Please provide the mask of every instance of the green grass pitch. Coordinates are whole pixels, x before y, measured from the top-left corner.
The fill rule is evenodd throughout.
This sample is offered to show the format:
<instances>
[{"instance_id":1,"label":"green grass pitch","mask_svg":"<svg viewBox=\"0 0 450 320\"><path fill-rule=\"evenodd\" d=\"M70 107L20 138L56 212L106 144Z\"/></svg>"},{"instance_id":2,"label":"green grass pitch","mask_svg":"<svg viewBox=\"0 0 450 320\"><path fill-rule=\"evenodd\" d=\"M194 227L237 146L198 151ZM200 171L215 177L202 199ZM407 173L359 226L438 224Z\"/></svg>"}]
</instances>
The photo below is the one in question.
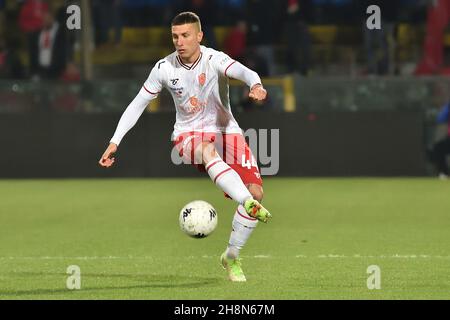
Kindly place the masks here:
<instances>
[{"instance_id":1,"label":"green grass pitch","mask_svg":"<svg viewBox=\"0 0 450 320\"><path fill-rule=\"evenodd\" d=\"M323 179L265 178L265 205L273 214L273 220L267 225L260 224L242 253L244 270L248 279L247 283L229 283L219 263L219 257L227 244L235 203L224 198L220 190L206 179L0 180L0 299L450 299L450 183L433 179ZM219 227L209 238L192 240L181 232L178 225L178 214L183 205L194 199L206 200L215 206L219 215ZM66 289L67 267L75 264L81 269L81 290ZM367 268L372 265L380 266L381 289L369 290L367 286Z\"/></svg>"}]
</instances>

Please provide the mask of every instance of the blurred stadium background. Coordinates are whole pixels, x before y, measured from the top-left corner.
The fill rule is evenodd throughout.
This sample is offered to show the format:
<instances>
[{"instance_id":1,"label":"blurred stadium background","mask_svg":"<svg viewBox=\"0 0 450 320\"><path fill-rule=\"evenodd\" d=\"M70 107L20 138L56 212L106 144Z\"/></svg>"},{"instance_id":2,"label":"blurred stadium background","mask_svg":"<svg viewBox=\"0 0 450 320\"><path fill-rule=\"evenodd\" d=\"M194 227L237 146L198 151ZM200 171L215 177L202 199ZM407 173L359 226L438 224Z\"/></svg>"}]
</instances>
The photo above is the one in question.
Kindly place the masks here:
<instances>
[{"instance_id":1,"label":"blurred stadium background","mask_svg":"<svg viewBox=\"0 0 450 320\"><path fill-rule=\"evenodd\" d=\"M180 10L193 10L201 16L205 33L204 43L226 52L259 72L269 91L269 101L259 106L246 100L246 89L239 82L231 81L231 97L234 113L244 127L280 128L282 141L296 134L298 140L281 159L280 174L288 176L319 175L366 175L413 176L436 175L434 168L427 160L425 150L446 131L435 125L435 117L440 107L449 100L450 90L446 54L450 37L445 28L433 26L435 11L444 11L447 1L438 1L440 8L435 9L429 1L415 0L377 1L345 0L246 0L202 0L28 1L0 1L0 102L1 140L6 151L0 161L2 168L0 177L55 176L66 177L101 175L93 160L109 137L119 116L137 92L156 61L173 51L169 29L171 18ZM60 41L55 46L51 65L45 68L40 67L36 36L45 22L47 11L59 22ZM146 122L168 143L172 122L173 107L169 93L164 93L147 108L156 117L146 117ZM140 163L133 171L121 168L110 175L169 176L189 173L164 166L168 158L164 158L156 171ZM383 29L370 31L366 28L367 6L376 3L381 7ZM68 30L66 7L77 3L82 9L82 30ZM56 153L63 152L69 142L77 151L69 165L59 172ZM27 153L36 160L34 169L24 163ZM41 153L31 147L21 148L33 137ZM438 43L429 48L426 38Z\"/></svg>"},{"instance_id":2,"label":"blurred stadium background","mask_svg":"<svg viewBox=\"0 0 450 320\"><path fill-rule=\"evenodd\" d=\"M427 157L427 150L447 133L447 127L435 124L440 107L450 100L450 34L446 27L450 17L450 0L399 0L91 0L73 1L55 0L0 0L0 241L0 298L72 298L237 299L358 298L449 298L448 262L450 258L448 183L437 180L437 171ZM252 104L246 97L246 87L235 81L230 82L232 110L242 128L280 129L279 176L265 179L265 205L275 213L272 226L260 226L244 251L244 265L249 281L248 286L237 288L226 282L217 260L228 238L234 202L224 200L208 179L192 169L170 163L170 138L175 116L171 98L166 92L150 104L147 111L122 143L114 169L102 170L97 163L108 142L124 109L137 93L155 62L173 51L169 27L172 17L183 9L199 13L205 33L204 44L226 52L260 73L270 95L265 104ZM177 229L178 210L189 201L199 198L211 202L220 214L219 230L204 242L188 239ZM49 66L40 66L37 39L46 39L41 27L52 21L46 13L58 20L60 33ZM80 266L85 276L81 293L67 292L65 268L72 263ZM375 293L366 288L366 267L373 264L382 266L383 290ZM82 14L82 30L66 30L67 5L79 4ZM380 5L383 30L367 31L367 5ZM262 262L268 274L262 280L257 271Z\"/></svg>"}]
</instances>

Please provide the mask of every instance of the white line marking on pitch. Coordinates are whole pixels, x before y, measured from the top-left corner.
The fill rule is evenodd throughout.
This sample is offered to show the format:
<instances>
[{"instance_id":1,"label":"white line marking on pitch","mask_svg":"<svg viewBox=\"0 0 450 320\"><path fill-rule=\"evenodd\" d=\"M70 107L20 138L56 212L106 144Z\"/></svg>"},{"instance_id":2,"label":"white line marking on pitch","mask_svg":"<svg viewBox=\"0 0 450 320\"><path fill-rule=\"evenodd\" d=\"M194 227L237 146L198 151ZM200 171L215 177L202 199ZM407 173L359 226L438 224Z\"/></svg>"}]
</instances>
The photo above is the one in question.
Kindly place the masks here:
<instances>
[{"instance_id":1,"label":"white line marking on pitch","mask_svg":"<svg viewBox=\"0 0 450 320\"><path fill-rule=\"evenodd\" d=\"M403 254L387 255L380 255L376 256L372 255L362 255L358 254L350 255L344 255L332 254L322 255L324 254L316 256L296 255L295 258L329 258L333 259L340 258L357 258L359 259L370 258L405 259L450 259L450 256L436 255L435 256L431 255L426 255L422 254L418 255L414 254L408 255Z\"/></svg>"},{"instance_id":2,"label":"white line marking on pitch","mask_svg":"<svg viewBox=\"0 0 450 320\"><path fill-rule=\"evenodd\" d=\"M301 255L289 256L283 256L279 257L267 255L242 256L242 258L268 259L277 258L295 258L306 259L310 258L329 259L347 259L351 258L360 259L374 258L389 259L450 259L450 255L437 255L415 254L376 255L364 255L356 254L352 255L334 254L308 255ZM0 260L74 260L143 260L156 259L152 256L81 256L72 257L58 256L25 256L19 257L10 256L8 257L0 257ZM219 256L213 255L202 255L201 258L211 259L212 258L216 258ZM178 257L173 258L182 258L195 259L200 258L197 256Z\"/></svg>"},{"instance_id":3,"label":"white line marking on pitch","mask_svg":"<svg viewBox=\"0 0 450 320\"><path fill-rule=\"evenodd\" d=\"M125 257L113 256L83 256L75 257L53 256L21 257L15 257L9 256L11 257L0 257L0 260L119 260L124 259L122 260L131 259L153 259L154 257L149 256L137 257L129 256Z\"/></svg>"}]
</instances>

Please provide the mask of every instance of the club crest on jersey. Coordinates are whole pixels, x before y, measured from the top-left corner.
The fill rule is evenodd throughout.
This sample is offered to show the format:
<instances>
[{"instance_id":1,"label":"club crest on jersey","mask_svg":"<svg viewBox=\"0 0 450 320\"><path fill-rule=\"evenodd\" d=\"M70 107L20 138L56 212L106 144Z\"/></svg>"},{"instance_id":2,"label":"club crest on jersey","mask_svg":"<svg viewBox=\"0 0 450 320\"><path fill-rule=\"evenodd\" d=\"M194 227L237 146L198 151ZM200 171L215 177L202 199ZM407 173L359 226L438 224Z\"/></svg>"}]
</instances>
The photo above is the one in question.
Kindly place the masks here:
<instances>
[{"instance_id":1,"label":"club crest on jersey","mask_svg":"<svg viewBox=\"0 0 450 320\"><path fill-rule=\"evenodd\" d=\"M202 87L205 83L206 81L206 75L205 73L201 73L198 77L199 82Z\"/></svg>"}]
</instances>

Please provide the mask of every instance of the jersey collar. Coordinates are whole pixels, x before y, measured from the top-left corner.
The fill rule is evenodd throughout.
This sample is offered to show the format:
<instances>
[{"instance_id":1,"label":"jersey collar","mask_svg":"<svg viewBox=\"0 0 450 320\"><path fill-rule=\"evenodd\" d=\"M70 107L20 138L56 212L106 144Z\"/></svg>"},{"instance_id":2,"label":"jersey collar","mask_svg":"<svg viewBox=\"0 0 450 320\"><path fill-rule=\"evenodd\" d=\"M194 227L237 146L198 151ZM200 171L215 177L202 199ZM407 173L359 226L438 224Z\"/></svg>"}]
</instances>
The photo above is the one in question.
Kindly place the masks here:
<instances>
[{"instance_id":1,"label":"jersey collar","mask_svg":"<svg viewBox=\"0 0 450 320\"><path fill-rule=\"evenodd\" d=\"M184 64L178 54L176 57L178 62L183 68L184 68L188 70L193 70L199 63L202 57L202 52L200 52L200 54L196 61L190 66Z\"/></svg>"}]
</instances>

